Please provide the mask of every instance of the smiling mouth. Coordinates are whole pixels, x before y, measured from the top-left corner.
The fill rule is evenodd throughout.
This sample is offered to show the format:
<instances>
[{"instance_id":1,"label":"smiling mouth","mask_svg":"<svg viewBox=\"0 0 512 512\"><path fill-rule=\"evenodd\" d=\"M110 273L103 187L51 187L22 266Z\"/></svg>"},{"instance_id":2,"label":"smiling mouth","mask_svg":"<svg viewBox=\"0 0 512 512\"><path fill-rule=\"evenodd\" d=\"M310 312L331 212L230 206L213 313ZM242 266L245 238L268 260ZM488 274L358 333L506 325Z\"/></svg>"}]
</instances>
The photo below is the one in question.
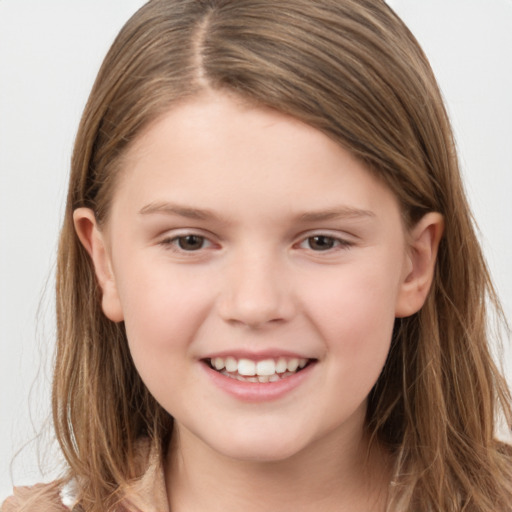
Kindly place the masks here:
<instances>
[{"instance_id":1,"label":"smiling mouth","mask_svg":"<svg viewBox=\"0 0 512 512\"><path fill-rule=\"evenodd\" d=\"M314 362L314 359L296 358L287 358L267 359L256 361L244 358L239 359L232 357L218 357L204 360L209 367L225 376L239 381L257 383L270 383L279 381L290 377L296 374Z\"/></svg>"}]
</instances>

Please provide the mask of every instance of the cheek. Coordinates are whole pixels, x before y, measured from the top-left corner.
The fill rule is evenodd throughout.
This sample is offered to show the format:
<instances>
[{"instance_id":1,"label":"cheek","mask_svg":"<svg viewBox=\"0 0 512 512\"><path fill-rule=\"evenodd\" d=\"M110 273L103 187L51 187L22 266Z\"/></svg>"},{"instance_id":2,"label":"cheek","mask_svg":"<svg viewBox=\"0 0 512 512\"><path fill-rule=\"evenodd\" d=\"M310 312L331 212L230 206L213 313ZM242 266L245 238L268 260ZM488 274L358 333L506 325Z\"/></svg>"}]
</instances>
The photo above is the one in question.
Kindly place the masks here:
<instances>
[{"instance_id":1,"label":"cheek","mask_svg":"<svg viewBox=\"0 0 512 512\"><path fill-rule=\"evenodd\" d=\"M169 412L178 413L182 405L177 394L168 392L171 389L188 389L195 376L189 371L191 362L195 361L194 340L210 309L212 300L211 288L205 287L201 280L192 278L186 271L171 272L168 265L155 264L140 266L136 272L122 275L131 277L121 281L119 289L124 316L129 349L138 373L153 396Z\"/></svg>"},{"instance_id":2,"label":"cheek","mask_svg":"<svg viewBox=\"0 0 512 512\"><path fill-rule=\"evenodd\" d=\"M393 323L395 304L398 290L397 279L392 273L387 274L369 266L340 272L336 275L327 276L323 283L317 279L313 282L303 284L309 291L308 309L312 311L311 316L318 319L318 324L332 333L341 331L353 330L353 334L359 332L380 331L379 327Z\"/></svg>"},{"instance_id":3,"label":"cheek","mask_svg":"<svg viewBox=\"0 0 512 512\"><path fill-rule=\"evenodd\" d=\"M119 295L124 315L124 321L131 352L134 359L158 361L167 354L171 356L177 351L182 351L189 346L204 318L208 314L212 301L212 287L205 287L201 280L192 277L189 270L182 269L178 272L164 262L158 261L139 265L135 260L120 270L118 284Z\"/></svg>"},{"instance_id":4,"label":"cheek","mask_svg":"<svg viewBox=\"0 0 512 512\"><path fill-rule=\"evenodd\" d=\"M355 386L359 381L363 386L373 385L386 359L389 349L395 318L394 314L399 282L399 273L394 266L381 266L360 264L345 270L340 268L337 275L326 276L324 280L318 280L314 283L304 283L304 288L310 290L306 307L310 319L326 344L326 351L336 359L336 363L342 371L352 376ZM368 378L369 382L361 383Z\"/></svg>"}]
</instances>

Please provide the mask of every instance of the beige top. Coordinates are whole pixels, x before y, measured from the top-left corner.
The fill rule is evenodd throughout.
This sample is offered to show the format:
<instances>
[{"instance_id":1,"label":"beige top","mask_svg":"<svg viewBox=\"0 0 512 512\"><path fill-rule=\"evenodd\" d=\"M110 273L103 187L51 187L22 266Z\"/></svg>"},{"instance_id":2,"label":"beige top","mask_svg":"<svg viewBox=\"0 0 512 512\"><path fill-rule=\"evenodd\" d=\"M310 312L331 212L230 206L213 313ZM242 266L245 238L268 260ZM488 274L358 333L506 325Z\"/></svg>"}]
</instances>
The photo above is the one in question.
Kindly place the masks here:
<instances>
[{"instance_id":1,"label":"beige top","mask_svg":"<svg viewBox=\"0 0 512 512\"><path fill-rule=\"evenodd\" d=\"M164 475L160 456L153 450L149 450L148 443L141 443L141 461L146 469L141 477L130 484L123 492L123 498L120 505L119 510L129 512L169 512ZM58 483L40 484L29 487L18 487L14 489L14 495L10 497L2 504L0 512L70 512L76 503L73 482L65 486Z\"/></svg>"}]
</instances>

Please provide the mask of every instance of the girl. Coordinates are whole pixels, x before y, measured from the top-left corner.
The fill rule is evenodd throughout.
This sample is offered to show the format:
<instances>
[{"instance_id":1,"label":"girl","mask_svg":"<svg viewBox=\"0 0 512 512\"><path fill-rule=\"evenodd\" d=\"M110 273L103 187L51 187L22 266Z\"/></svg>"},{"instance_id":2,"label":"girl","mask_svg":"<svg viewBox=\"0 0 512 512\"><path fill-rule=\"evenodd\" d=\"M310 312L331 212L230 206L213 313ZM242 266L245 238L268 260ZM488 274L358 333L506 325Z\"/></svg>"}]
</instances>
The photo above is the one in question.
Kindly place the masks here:
<instances>
[{"instance_id":1,"label":"girl","mask_svg":"<svg viewBox=\"0 0 512 512\"><path fill-rule=\"evenodd\" d=\"M17 491L1 510L56 510L229 511L233 510L412 511L509 511L512 507L512 450L494 436L500 418L512 425L509 392L491 358L487 338L486 303L499 308L477 241L459 175L450 127L434 77L417 42L396 15L381 0L172 0L151 0L125 25L104 61L81 121L73 158L67 207L60 243L57 288L58 349L53 390L54 426L70 470L60 482Z\"/></svg>"}]
</instances>

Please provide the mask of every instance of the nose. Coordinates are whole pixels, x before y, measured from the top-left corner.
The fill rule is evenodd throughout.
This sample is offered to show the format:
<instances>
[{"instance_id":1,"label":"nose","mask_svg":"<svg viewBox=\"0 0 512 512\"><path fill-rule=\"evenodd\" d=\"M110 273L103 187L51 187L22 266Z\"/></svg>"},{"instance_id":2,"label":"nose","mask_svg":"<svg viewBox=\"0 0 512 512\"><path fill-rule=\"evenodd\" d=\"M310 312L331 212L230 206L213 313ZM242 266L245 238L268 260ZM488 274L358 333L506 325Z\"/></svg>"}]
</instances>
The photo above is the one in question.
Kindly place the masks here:
<instances>
[{"instance_id":1,"label":"nose","mask_svg":"<svg viewBox=\"0 0 512 512\"><path fill-rule=\"evenodd\" d=\"M282 323L289 320L295 312L295 306L292 292L286 270L274 255L258 253L260 254L240 255L235 261L231 261L226 270L223 288L218 307L220 316L229 323L243 325L253 328L260 328L269 324Z\"/></svg>"}]
</instances>

